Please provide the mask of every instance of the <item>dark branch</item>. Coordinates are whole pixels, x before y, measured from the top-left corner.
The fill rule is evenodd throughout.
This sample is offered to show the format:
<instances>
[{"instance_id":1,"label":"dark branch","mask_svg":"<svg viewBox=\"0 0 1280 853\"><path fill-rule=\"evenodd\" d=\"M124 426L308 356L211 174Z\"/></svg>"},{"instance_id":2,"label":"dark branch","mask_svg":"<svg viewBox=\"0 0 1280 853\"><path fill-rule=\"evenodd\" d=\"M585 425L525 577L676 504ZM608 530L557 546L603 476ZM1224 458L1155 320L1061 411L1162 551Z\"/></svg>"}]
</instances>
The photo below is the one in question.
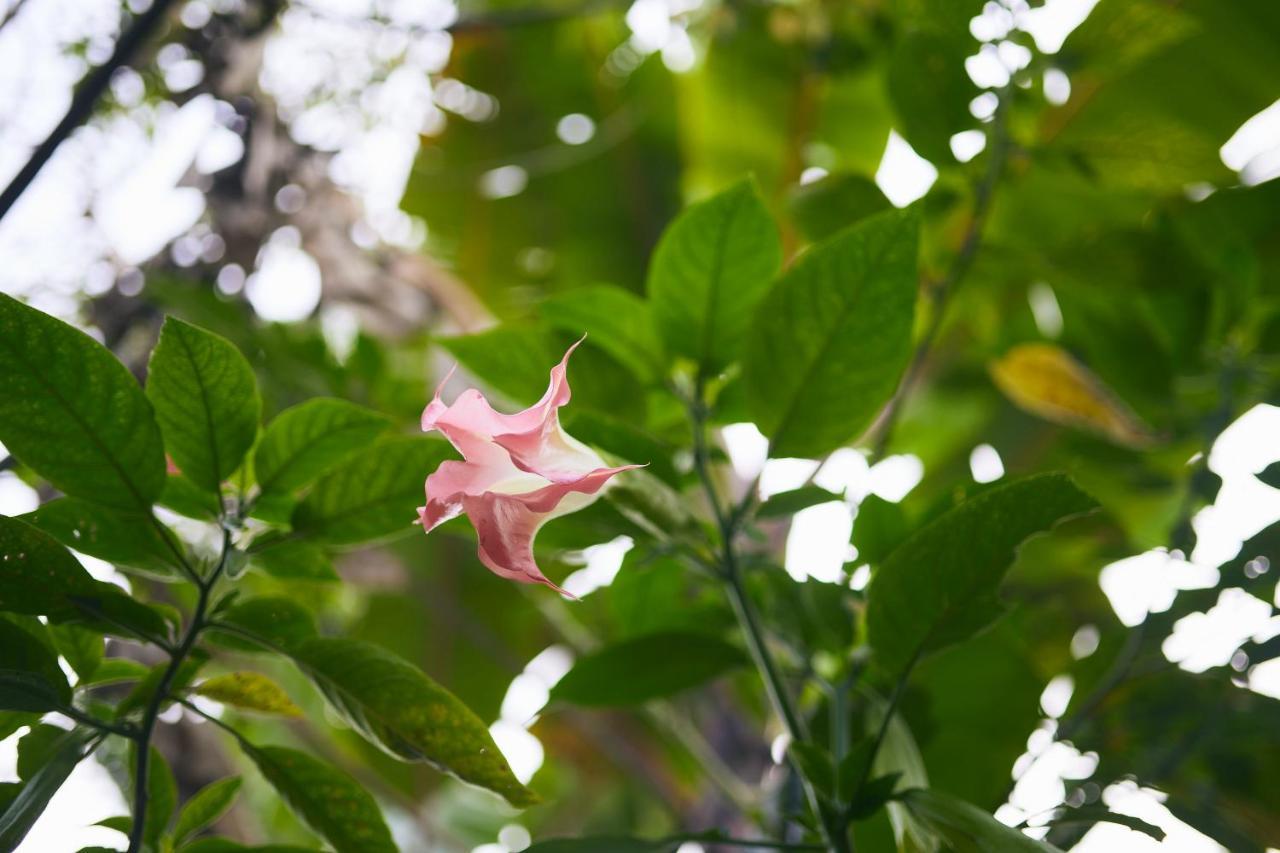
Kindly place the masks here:
<instances>
[{"instance_id":1,"label":"dark branch","mask_svg":"<svg viewBox=\"0 0 1280 853\"><path fill-rule=\"evenodd\" d=\"M77 88L67 112L46 138L33 152L27 162L0 195L0 220L4 217L58 148L75 130L90 118L98 102L108 87L112 76L119 69L128 65L139 48L156 29L175 0L154 0L153 5L136 18L118 40L112 53L106 62L90 71Z\"/></svg>"}]
</instances>

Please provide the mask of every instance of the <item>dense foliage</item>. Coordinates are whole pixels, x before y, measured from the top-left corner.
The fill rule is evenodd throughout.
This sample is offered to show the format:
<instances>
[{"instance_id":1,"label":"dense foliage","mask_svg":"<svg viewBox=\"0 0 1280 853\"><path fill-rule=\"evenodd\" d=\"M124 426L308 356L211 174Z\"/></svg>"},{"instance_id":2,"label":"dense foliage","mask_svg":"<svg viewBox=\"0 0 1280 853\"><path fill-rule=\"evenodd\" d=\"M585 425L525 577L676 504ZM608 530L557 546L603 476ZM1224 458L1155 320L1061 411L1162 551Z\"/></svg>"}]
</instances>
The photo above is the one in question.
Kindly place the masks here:
<instances>
[{"instance_id":1,"label":"dense foliage","mask_svg":"<svg viewBox=\"0 0 1280 853\"><path fill-rule=\"evenodd\" d=\"M0 519L0 738L18 737L18 782L0 783L0 850L15 850L79 761L98 759L118 778L132 812L107 821L130 852L472 850L515 822L533 832L533 853L670 853L689 841L710 849L985 851L1071 849L1100 821L1160 839L1160 827L1110 808L1102 791L1120 781L1163 793L1171 813L1233 852L1280 847L1280 796L1268 779L1280 756L1277 700L1247 688L1250 669L1280 655L1275 638L1246 642L1227 665L1188 673L1161 651L1176 623L1237 592L1276 603L1277 526L1262 530L1205 585L1126 625L1097 584L1103 566L1157 548L1178 564L1197 546L1196 517L1219 493L1208 453L1227 425L1280 391L1280 181L1248 186L1222 164L1218 147L1278 94L1280 7L1269 0L1103 0L1056 51L1013 26L981 49L969 28L984 4L967 0L721 2L676 14L700 55L677 75L640 50L611 6L524 16L502 3L454 32L448 78L496 98L498 113L424 134L401 208L426 224L429 309L391 289L329 293L315 320L267 324L238 296L213 288L220 264L152 262L142 294L98 299L98 338L0 293L0 443L43 501L33 513ZM496 576L475 557L493 535L457 517L426 537L414 524L427 476L467 451L418 428L431 393L479 385L507 412L536 402L563 353L585 335L567 368L573 397L558 413L565 430L611 467L632 464L580 510L550 521L535 540L538 566L580 599ZM1026 815L1006 807L1030 735L1093 759L1047 812ZM832 505L853 513L850 559L831 577L796 566L786 552L800 514ZM893 127L939 174L923 198L895 206L872 179ZM733 436L753 435L771 460L812 460L793 481L773 490ZM1019 57L1004 80L979 89L964 62L981 50ZM514 727L536 734L546 761L530 778L499 734ZM924 469L905 497L866 484L907 458ZM600 559L600 546L625 554L615 575L577 587L565 579ZM553 141L558 119L595 114L595 135L580 145ZM980 444L997 448L1004 468L976 483L969 455ZM1064 708L1041 707L1045 686L1068 675L1074 690ZM128 584L95 579L77 554L111 564ZM349 337L332 333L333 317L360 317ZM961 162L957 133L980 149ZM1045 84L1066 74L1070 95ZM493 175L515 167L518 187Z\"/></svg>"}]
</instances>

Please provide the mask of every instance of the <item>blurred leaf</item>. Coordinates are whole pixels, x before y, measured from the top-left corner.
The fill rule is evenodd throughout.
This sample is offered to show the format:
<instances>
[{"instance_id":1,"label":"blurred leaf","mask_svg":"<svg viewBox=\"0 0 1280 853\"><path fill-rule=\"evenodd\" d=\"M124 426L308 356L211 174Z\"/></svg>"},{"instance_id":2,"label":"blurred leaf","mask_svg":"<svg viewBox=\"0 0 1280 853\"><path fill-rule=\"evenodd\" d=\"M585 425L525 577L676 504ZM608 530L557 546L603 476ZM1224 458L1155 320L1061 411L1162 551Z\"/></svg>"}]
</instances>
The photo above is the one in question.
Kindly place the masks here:
<instances>
[{"instance_id":1,"label":"blurred leaf","mask_svg":"<svg viewBox=\"0 0 1280 853\"><path fill-rule=\"evenodd\" d=\"M76 621L92 624L109 633L125 632L142 637L164 637L168 627L156 612L129 598L116 586L94 580L68 550L47 534L17 519L0 516L0 563L4 567L0 575L0 611L46 616L53 623Z\"/></svg>"},{"instance_id":2,"label":"blurred leaf","mask_svg":"<svg viewBox=\"0 0 1280 853\"><path fill-rule=\"evenodd\" d=\"M880 565L909 534L911 528L901 504L887 501L875 494L869 494L858 506L851 533L851 542L857 550L857 561Z\"/></svg>"},{"instance_id":3,"label":"blurred leaf","mask_svg":"<svg viewBox=\"0 0 1280 853\"><path fill-rule=\"evenodd\" d=\"M80 552L118 565L146 570L149 575L171 580L176 574L174 567L175 555L150 516L124 512L78 498L64 497L44 503L36 511L20 516L22 520L44 531L68 547Z\"/></svg>"},{"instance_id":4,"label":"blurred leaf","mask_svg":"<svg viewBox=\"0 0 1280 853\"><path fill-rule=\"evenodd\" d=\"M81 681L84 686L103 686L139 680L145 677L149 670L145 665L135 661L123 658L110 658L101 662L90 677Z\"/></svg>"},{"instance_id":5,"label":"blurred leaf","mask_svg":"<svg viewBox=\"0 0 1280 853\"><path fill-rule=\"evenodd\" d=\"M747 662L742 651L712 635L689 631L668 631L635 637L580 657L573 667L551 690L551 700L587 706L619 706L636 705L697 686Z\"/></svg>"},{"instance_id":6,"label":"blurred leaf","mask_svg":"<svg viewBox=\"0 0 1280 853\"><path fill-rule=\"evenodd\" d=\"M287 716L301 716L302 712L292 701L282 688L265 675L253 672L236 672L207 679L195 686L192 692L196 694L240 709Z\"/></svg>"},{"instance_id":7,"label":"blurred leaf","mask_svg":"<svg viewBox=\"0 0 1280 853\"><path fill-rule=\"evenodd\" d=\"M131 831L133 822L132 817L125 815L116 816L105 818L97 822L94 826L101 826L121 833L127 836Z\"/></svg>"},{"instance_id":8,"label":"blurred leaf","mask_svg":"<svg viewBox=\"0 0 1280 853\"><path fill-rule=\"evenodd\" d=\"M35 712L51 711L70 704L71 688L58 663L57 655L49 645L47 635L42 639L15 623L0 618L0 710ZM36 626L43 632L43 626Z\"/></svg>"},{"instance_id":9,"label":"blurred leaf","mask_svg":"<svg viewBox=\"0 0 1280 853\"><path fill-rule=\"evenodd\" d=\"M871 217L803 254L758 306L747 349L744 371L749 409L757 425L770 438L772 456L820 456L859 435L894 391L910 355L915 298L918 219L914 210L888 212Z\"/></svg>"},{"instance_id":10,"label":"blurred leaf","mask_svg":"<svg viewBox=\"0 0 1280 853\"><path fill-rule=\"evenodd\" d=\"M340 399L314 398L284 411L268 424L254 453L254 471L261 493L265 495L288 493L303 487L356 452L371 444L390 424L385 416Z\"/></svg>"},{"instance_id":11,"label":"blurred leaf","mask_svg":"<svg viewBox=\"0 0 1280 853\"><path fill-rule=\"evenodd\" d=\"M834 801L837 793L836 769L833 763L832 755L826 750L814 744L805 742L791 742L787 748L787 755L793 761L803 777L811 784L822 797L829 801Z\"/></svg>"},{"instance_id":12,"label":"blurred leaf","mask_svg":"<svg viewBox=\"0 0 1280 853\"><path fill-rule=\"evenodd\" d=\"M977 52L978 46L966 31L961 37L917 28L899 39L889 60L887 71L887 83L890 100L895 108L903 135L919 155L939 166L949 165L954 160L949 143L952 135L976 126L976 120L969 111L969 103L980 93L966 71L965 58ZM981 10L971 4L975 15ZM958 0L953 5L962 5Z\"/></svg>"},{"instance_id":13,"label":"blurred leaf","mask_svg":"<svg viewBox=\"0 0 1280 853\"><path fill-rule=\"evenodd\" d=\"M146 674L118 704L116 708L116 716L120 717L143 708L149 703L154 696L169 666L169 662L165 661L150 667ZM182 662L168 685L169 696L179 695L196 677L200 669L208 660L208 654L196 648ZM161 703L161 708L168 708L173 702L167 699Z\"/></svg>"},{"instance_id":14,"label":"blurred leaf","mask_svg":"<svg viewBox=\"0 0 1280 853\"><path fill-rule=\"evenodd\" d=\"M591 837L552 839L535 843L525 849L525 853L606 853L673 853L682 843L681 841L661 840L645 840L612 836L595 836Z\"/></svg>"},{"instance_id":15,"label":"blurred leaf","mask_svg":"<svg viewBox=\"0 0 1280 853\"><path fill-rule=\"evenodd\" d=\"M804 486L799 488L777 493L765 500L756 511L756 517L762 519L771 519L791 516L800 511L812 506L842 500L841 496L819 486Z\"/></svg>"},{"instance_id":16,"label":"blurred leaf","mask_svg":"<svg viewBox=\"0 0 1280 853\"><path fill-rule=\"evenodd\" d=\"M873 180L860 174L834 173L810 183L798 185L789 195L788 205L791 216L807 239L817 242L827 239L846 227L870 216L890 208L891 204Z\"/></svg>"},{"instance_id":17,"label":"blurred leaf","mask_svg":"<svg viewBox=\"0 0 1280 853\"><path fill-rule=\"evenodd\" d=\"M180 853L316 853L317 848L272 844L257 846L248 846L223 838L211 837L197 839L180 848Z\"/></svg>"},{"instance_id":18,"label":"blurred leaf","mask_svg":"<svg viewBox=\"0 0 1280 853\"><path fill-rule=\"evenodd\" d=\"M0 711L0 741L6 740L17 731L25 726L35 725L40 720L40 715L36 713L4 711Z\"/></svg>"},{"instance_id":19,"label":"blurred leaf","mask_svg":"<svg viewBox=\"0 0 1280 853\"><path fill-rule=\"evenodd\" d=\"M162 753L152 745L150 752L146 782L148 804L142 836L146 843L154 848L167 827L177 805L177 786L172 771ZM136 783L135 773L137 766L136 752L139 747L135 742L130 748L130 783L129 790L134 790Z\"/></svg>"},{"instance_id":20,"label":"blurred leaf","mask_svg":"<svg viewBox=\"0 0 1280 853\"><path fill-rule=\"evenodd\" d=\"M103 635L93 630L75 625L50 625L49 634L57 650L76 673L81 683L91 678L101 663L105 652Z\"/></svg>"},{"instance_id":21,"label":"blurred leaf","mask_svg":"<svg viewBox=\"0 0 1280 853\"><path fill-rule=\"evenodd\" d=\"M166 479L163 492L159 499L159 504L173 511L190 518L208 521L217 520L222 510L221 503L216 495L199 487L182 475L169 475Z\"/></svg>"},{"instance_id":22,"label":"blurred leaf","mask_svg":"<svg viewBox=\"0 0 1280 853\"><path fill-rule=\"evenodd\" d=\"M1089 806L1069 807L1061 811L1045 825L1054 827L1074 824L1093 825L1100 823L1112 823L1145 834L1157 842L1163 841L1167 833L1161 828L1135 816L1113 812L1103 806Z\"/></svg>"},{"instance_id":23,"label":"blurred leaf","mask_svg":"<svg viewBox=\"0 0 1280 853\"><path fill-rule=\"evenodd\" d=\"M430 763L466 781L501 794L515 807L536 804L538 796L518 782L489 734L488 727L462 702L407 661L374 644L351 639L317 637L294 644L288 652L328 698L334 709L365 737L399 760Z\"/></svg>"},{"instance_id":24,"label":"blurred leaf","mask_svg":"<svg viewBox=\"0 0 1280 853\"><path fill-rule=\"evenodd\" d=\"M174 843L181 845L193 835L216 821L230 809L242 784L240 777L230 777L210 783L190 797L179 813L173 833Z\"/></svg>"},{"instance_id":25,"label":"blurred leaf","mask_svg":"<svg viewBox=\"0 0 1280 853\"><path fill-rule=\"evenodd\" d=\"M644 381L651 383L660 381L663 371L663 351L648 304L630 292L609 284L577 288L552 297L540 304L541 315L552 325L574 335L588 335L592 343L604 350Z\"/></svg>"},{"instance_id":26,"label":"blurred leaf","mask_svg":"<svg viewBox=\"0 0 1280 853\"><path fill-rule=\"evenodd\" d=\"M165 479L164 450L151 405L130 372L107 350L83 332L0 293L0 444L64 493L114 507L146 512L159 496Z\"/></svg>"},{"instance_id":27,"label":"blurred leaf","mask_svg":"<svg viewBox=\"0 0 1280 853\"><path fill-rule=\"evenodd\" d=\"M666 230L651 259L647 287L655 320L669 353L693 359L706 373L714 373L736 360L755 308L781 264L781 249L777 230L750 180L744 180L711 198L688 207Z\"/></svg>"},{"instance_id":28,"label":"blurred leaf","mask_svg":"<svg viewBox=\"0 0 1280 853\"><path fill-rule=\"evenodd\" d=\"M83 729L77 729L64 733L47 759L9 802L0 815L0 850L14 850L20 844L36 821L44 811L50 800L86 754L86 747L94 736L93 732Z\"/></svg>"},{"instance_id":29,"label":"blurred leaf","mask_svg":"<svg viewBox=\"0 0 1280 853\"><path fill-rule=\"evenodd\" d=\"M295 510L293 520L294 531L336 545L349 545L414 532L417 507L424 503L423 482L453 451L446 442L431 438L412 437L391 439L374 445L350 458L322 478Z\"/></svg>"},{"instance_id":30,"label":"blurred leaf","mask_svg":"<svg viewBox=\"0 0 1280 853\"><path fill-rule=\"evenodd\" d=\"M1065 351L1052 344L1033 343L1017 345L989 366L995 384L1009 399L1024 410L1053 422L1094 432L1122 445L1139 448L1149 446L1153 440L1152 432L1102 381Z\"/></svg>"},{"instance_id":31,"label":"blurred leaf","mask_svg":"<svg viewBox=\"0 0 1280 853\"><path fill-rule=\"evenodd\" d=\"M1027 737L1043 717L1039 702L1045 680L1034 667L1036 657L1023 628L1012 618L1005 618L985 632L921 662L912 674L910 688L903 700L902 713L917 738L922 756L930 770L929 787L978 803L998 803L1005 796L1009 781L1009 769L1027 749Z\"/></svg>"},{"instance_id":32,"label":"blurred leaf","mask_svg":"<svg viewBox=\"0 0 1280 853\"><path fill-rule=\"evenodd\" d=\"M940 836L958 853L1046 853L1059 849L1033 839L1016 829L1009 827L975 806L946 794L934 790L916 789L900 794L900 801L905 804L912 814Z\"/></svg>"},{"instance_id":33,"label":"blurred leaf","mask_svg":"<svg viewBox=\"0 0 1280 853\"><path fill-rule=\"evenodd\" d=\"M260 540L256 540L250 551L252 563L273 577L282 580L298 580L327 582L336 581L340 579L328 555L320 548L309 542L285 539L278 542ZM260 542L263 546L260 550L255 550Z\"/></svg>"},{"instance_id":34,"label":"blurred leaf","mask_svg":"<svg viewBox=\"0 0 1280 853\"><path fill-rule=\"evenodd\" d=\"M211 639L217 639L215 644L243 651L261 651L260 646L236 633L216 630L220 623L244 630L274 646L286 648L317 635L315 619L309 610L290 598L279 596L261 596L237 602L215 615L215 622L211 627Z\"/></svg>"},{"instance_id":35,"label":"blurred leaf","mask_svg":"<svg viewBox=\"0 0 1280 853\"><path fill-rule=\"evenodd\" d=\"M1263 483L1273 488L1280 489L1280 461L1269 465L1256 475Z\"/></svg>"},{"instance_id":36,"label":"blurred leaf","mask_svg":"<svg viewBox=\"0 0 1280 853\"><path fill-rule=\"evenodd\" d=\"M16 768L19 779L26 781L32 779L46 763L50 761L59 748L68 730L46 723L42 723L33 726L18 742Z\"/></svg>"},{"instance_id":37,"label":"blurred leaf","mask_svg":"<svg viewBox=\"0 0 1280 853\"><path fill-rule=\"evenodd\" d=\"M874 574L866 590L866 623L868 639L882 667L893 673L901 673L920 655L964 639L987 625L998 611L997 588L1023 540L1050 529L1055 523L1095 508L1095 502L1077 489L1065 475L1045 473L998 485L974 496L915 532L895 549Z\"/></svg>"},{"instance_id":38,"label":"blurred leaf","mask_svg":"<svg viewBox=\"0 0 1280 853\"><path fill-rule=\"evenodd\" d=\"M262 408L252 368L239 350L226 339L173 317L167 317L149 363L146 389L164 438L166 452L186 477L208 491L218 493L222 482L237 469L256 438Z\"/></svg>"},{"instance_id":39,"label":"blurred leaf","mask_svg":"<svg viewBox=\"0 0 1280 853\"><path fill-rule=\"evenodd\" d=\"M341 771L305 753L278 746L257 747L241 740L241 747L294 813L310 828L332 846L336 853L396 853L397 848L375 801L355 780Z\"/></svg>"},{"instance_id":40,"label":"blurred leaf","mask_svg":"<svg viewBox=\"0 0 1280 853\"><path fill-rule=\"evenodd\" d=\"M564 427L574 438L612 454L622 461L647 465L654 475L670 485L676 485L679 479L671 460L675 450L669 443L663 441L629 421L587 410L564 413Z\"/></svg>"}]
</instances>

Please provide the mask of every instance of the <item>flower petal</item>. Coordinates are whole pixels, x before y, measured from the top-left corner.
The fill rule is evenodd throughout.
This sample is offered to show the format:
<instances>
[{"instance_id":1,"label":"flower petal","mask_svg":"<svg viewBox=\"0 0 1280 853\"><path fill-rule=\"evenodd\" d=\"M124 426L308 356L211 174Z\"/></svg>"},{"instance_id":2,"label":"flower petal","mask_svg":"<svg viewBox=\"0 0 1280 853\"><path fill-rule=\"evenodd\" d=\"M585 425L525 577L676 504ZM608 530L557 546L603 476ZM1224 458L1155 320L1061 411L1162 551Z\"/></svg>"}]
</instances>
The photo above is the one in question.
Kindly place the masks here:
<instances>
[{"instance_id":1,"label":"flower petal","mask_svg":"<svg viewBox=\"0 0 1280 853\"><path fill-rule=\"evenodd\" d=\"M541 583L564 594L562 589L545 577L536 564L533 552L533 542L539 528L547 521L565 512L581 508L585 503L564 500L572 494L595 495L613 475L639 466L629 465L615 468L600 468L571 482L553 483L542 488L521 494L506 494L490 492L462 497L462 504L478 535L478 556L482 563L500 577L526 583Z\"/></svg>"},{"instance_id":2,"label":"flower petal","mask_svg":"<svg viewBox=\"0 0 1280 853\"><path fill-rule=\"evenodd\" d=\"M569 348L558 365L551 370L548 389L538 403L523 411L510 415L496 412L477 389L467 389L450 405L444 405L440 396L444 381L422 415L423 430L439 429L469 461L478 442L492 441L505 449L516 467L555 482L571 482L603 466L603 460L596 453L566 434L560 426L557 410L572 398L567 376L568 361L581 339Z\"/></svg>"}]
</instances>

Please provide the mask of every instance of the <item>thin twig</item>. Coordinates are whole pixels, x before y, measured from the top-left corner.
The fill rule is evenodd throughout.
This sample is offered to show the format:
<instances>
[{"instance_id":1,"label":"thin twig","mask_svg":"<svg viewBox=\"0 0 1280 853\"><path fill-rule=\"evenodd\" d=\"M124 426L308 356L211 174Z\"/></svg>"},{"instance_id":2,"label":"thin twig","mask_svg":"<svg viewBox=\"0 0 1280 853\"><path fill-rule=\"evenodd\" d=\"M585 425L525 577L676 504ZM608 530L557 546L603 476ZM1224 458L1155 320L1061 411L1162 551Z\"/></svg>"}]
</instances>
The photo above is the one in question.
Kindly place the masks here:
<instances>
[{"instance_id":1,"label":"thin twig","mask_svg":"<svg viewBox=\"0 0 1280 853\"><path fill-rule=\"evenodd\" d=\"M803 720L797 711L778 667L768 646L764 630L743 582L735 548L735 540L739 527L753 498L750 490L739 506L728 510L722 505L710 468L711 463L707 433L707 408L705 398L705 377L699 371L692 400L686 400L693 433L694 449L694 465L719 528L720 536L720 577L752 658L763 681L770 704L783 723L789 738L796 743L807 742L808 736ZM813 812L820 822L823 834L832 853L847 853L851 850L845 821L820 799L811 781L797 768L797 773Z\"/></svg>"},{"instance_id":2,"label":"thin twig","mask_svg":"<svg viewBox=\"0 0 1280 853\"><path fill-rule=\"evenodd\" d=\"M63 118L33 152L26 163L0 195L0 220L6 215L62 143L80 126L90 118L99 100L106 91L115 72L129 64L136 52L158 27L176 0L154 0L152 6L138 16L119 38L111 55L106 62L90 71L76 89L69 107Z\"/></svg>"},{"instance_id":3,"label":"thin twig","mask_svg":"<svg viewBox=\"0 0 1280 853\"><path fill-rule=\"evenodd\" d=\"M17 0L4 14L3 18L0 18L0 30L2 30L14 20L25 4L28 0Z\"/></svg>"},{"instance_id":4,"label":"thin twig","mask_svg":"<svg viewBox=\"0 0 1280 853\"><path fill-rule=\"evenodd\" d=\"M948 303L972 267L981 244L995 190L1003 174L1007 162L1010 144L1007 133L1007 112L1012 90L1007 86L997 93L998 101L988 135L990 150L986 170L975 191L973 210L959 249L945 277L931 292L931 315L902 380L878 422L878 435L872 447L871 462L883 457L905 400L918 380L942 325Z\"/></svg>"},{"instance_id":5,"label":"thin twig","mask_svg":"<svg viewBox=\"0 0 1280 853\"><path fill-rule=\"evenodd\" d=\"M179 646L174 652L144 712L137 738L137 753L135 767L134 811L128 853L139 853L144 842L145 820L148 804L148 779L150 744L161 706L168 700L171 686L187 656L194 648L200 634L208 625L206 618L212 591L226 567L232 548L230 528L224 527L222 549L218 562L209 573L207 578L197 578L198 598L188 628Z\"/></svg>"}]
</instances>

